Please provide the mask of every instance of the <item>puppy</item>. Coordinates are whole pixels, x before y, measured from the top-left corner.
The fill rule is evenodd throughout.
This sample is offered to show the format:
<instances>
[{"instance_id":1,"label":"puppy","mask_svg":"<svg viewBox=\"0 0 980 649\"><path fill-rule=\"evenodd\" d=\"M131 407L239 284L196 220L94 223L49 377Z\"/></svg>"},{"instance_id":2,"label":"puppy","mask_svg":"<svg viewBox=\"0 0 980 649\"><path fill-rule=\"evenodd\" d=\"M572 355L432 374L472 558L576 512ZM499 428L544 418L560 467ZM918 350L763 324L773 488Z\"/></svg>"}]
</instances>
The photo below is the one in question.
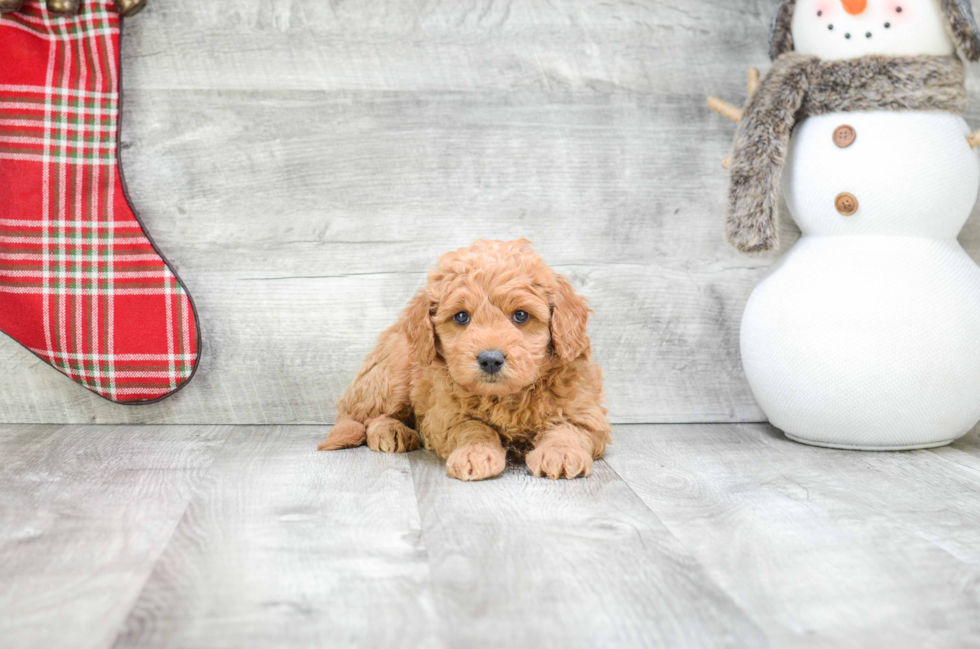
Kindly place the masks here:
<instances>
[{"instance_id":1,"label":"puppy","mask_svg":"<svg viewBox=\"0 0 980 649\"><path fill-rule=\"evenodd\" d=\"M508 447L523 456L531 474L556 479L591 475L593 460L601 457L612 436L603 404L602 372L591 360L591 345L586 333L590 309L565 278L551 270L526 240L508 242L479 240L471 246L442 255L428 277L428 285L413 298L397 323L384 332L350 387L337 403L338 420L319 450L333 450L366 444L374 451L393 453L413 451L422 444L445 459L449 477L470 481L492 478L504 471Z\"/></svg>"}]
</instances>

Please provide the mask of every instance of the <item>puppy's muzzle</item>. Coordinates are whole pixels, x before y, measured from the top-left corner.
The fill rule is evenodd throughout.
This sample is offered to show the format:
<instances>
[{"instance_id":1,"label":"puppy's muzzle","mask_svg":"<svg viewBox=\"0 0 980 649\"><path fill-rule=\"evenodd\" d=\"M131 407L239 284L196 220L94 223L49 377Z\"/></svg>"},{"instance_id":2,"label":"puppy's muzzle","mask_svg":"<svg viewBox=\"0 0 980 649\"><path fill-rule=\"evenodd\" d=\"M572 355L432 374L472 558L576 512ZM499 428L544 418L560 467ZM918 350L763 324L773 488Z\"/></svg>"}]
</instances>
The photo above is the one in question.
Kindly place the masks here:
<instances>
[{"instance_id":1,"label":"puppy's muzzle","mask_svg":"<svg viewBox=\"0 0 980 649\"><path fill-rule=\"evenodd\" d=\"M480 368L485 374L494 375L501 371L505 363L506 357L500 350L488 350L480 353L477 359Z\"/></svg>"}]
</instances>

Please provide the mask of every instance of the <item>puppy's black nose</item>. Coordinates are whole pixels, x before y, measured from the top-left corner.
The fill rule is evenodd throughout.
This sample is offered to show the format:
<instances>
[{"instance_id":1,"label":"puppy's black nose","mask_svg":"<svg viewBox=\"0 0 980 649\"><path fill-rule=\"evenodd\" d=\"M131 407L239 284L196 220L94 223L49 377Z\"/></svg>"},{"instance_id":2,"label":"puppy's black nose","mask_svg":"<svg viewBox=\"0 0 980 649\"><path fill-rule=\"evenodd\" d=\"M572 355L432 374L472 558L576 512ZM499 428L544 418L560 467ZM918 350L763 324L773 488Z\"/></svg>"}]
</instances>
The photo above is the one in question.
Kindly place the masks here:
<instances>
[{"instance_id":1,"label":"puppy's black nose","mask_svg":"<svg viewBox=\"0 0 980 649\"><path fill-rule=\"evenodd\" d=\"M482 371L492 375L498 373L502 368L505 362L505 356L500 350L489 350L479 354L478 359L478 363Z\"/></svg>"}]
</instances>

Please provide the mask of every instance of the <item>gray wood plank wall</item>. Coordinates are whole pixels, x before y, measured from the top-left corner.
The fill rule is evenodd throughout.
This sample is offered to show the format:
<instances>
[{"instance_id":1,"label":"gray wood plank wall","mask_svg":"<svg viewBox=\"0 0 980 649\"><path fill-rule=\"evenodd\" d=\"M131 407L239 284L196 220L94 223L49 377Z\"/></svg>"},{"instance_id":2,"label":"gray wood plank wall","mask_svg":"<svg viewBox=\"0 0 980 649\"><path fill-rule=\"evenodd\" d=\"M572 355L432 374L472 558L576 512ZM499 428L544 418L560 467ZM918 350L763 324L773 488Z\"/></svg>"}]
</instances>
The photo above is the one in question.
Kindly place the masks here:
<instances>
[{"instance_id":1,"label":"gray wood plank wall","mask_svg":"<svg viewBox=\"0 0 980 649\"><path fill-rule=\"evenodd\" d=\"M745 257L726 246L721 227L726 177L718 162L729 150L734 126L703 107L709 93L742 102L746 67L766 67L766 33L773 0L228 0L221 3L161 0L126 25L123 50L125 85L123 159L132 196L150 230L186 281L200 310L207 352L200 373L185 391L162 404L138 408L115 407L69 382L8 339L0 340L0 422L202 423L320 423L332 421L334 403L380 331L395 318L439 253L480 238L531 238L548 260L591 299L596 311L591 330L598 359L606 369L609 407L614 422L750 421L763 419L743 377L738 352L738 325L744 301L776 256ZM974 218L960 238L972 255L980 254L980 224ZM970 95L980 96L980 67L970 71ZM783 223L785 247L799 235L791 224ZM967 116L980 128L980 110Z\"/></svg>"}]
</instances>

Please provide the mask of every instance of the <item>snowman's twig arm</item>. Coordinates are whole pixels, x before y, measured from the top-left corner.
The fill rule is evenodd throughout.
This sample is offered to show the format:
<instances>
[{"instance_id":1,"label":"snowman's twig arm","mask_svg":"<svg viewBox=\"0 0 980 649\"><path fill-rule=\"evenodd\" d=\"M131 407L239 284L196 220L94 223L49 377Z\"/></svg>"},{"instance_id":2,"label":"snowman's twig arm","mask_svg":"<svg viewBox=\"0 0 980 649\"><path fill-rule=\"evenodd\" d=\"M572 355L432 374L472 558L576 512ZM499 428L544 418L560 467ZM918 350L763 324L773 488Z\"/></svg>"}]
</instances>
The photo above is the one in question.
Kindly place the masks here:
<instances>
[{"instance_id":1,"label":"snowman's twig arm","mask_svg":"<svg viewBox=\"0 0 980 649\"><path fill-rule=\"evenodd\" d=\"M980 146L980 131L976 131L967 137L967 140L970 146L973 148Z\"/></svg>"},{"instance_id":2,"label":"snowman's twig arm","mask_svg":"<svg viewBox=\"0 0 980 649\"><path fill-rule=\"evenodd\" d=\"M717 97L709 96L707 100L708 107L722 115L736 122L740 122L744 112L733 105ZM754 68L750 68L747 72L747 81L748 95L750 99L755 93L761 84L761 75L758 69ZM726 169L730 168L731 164L731 155L722 160L722 166Z\"/></svg>"},{"instance_id":3,"label":"snowman's twig arm","mask_svg":"<svg viewBox=\"0 0 980 649\"><path fill-rule=\"evenodd\" d=\"M743 111L739 109L735 106L717 97L709 96L707 99L707 106L721 115L735 122L739 122L742 117Z\"/></svg>"},{"instance_id":4,"label":"snowman's twig arm","mask_svg":"<svg viewBox=\"0 0 980 649\"><path fill-rule=\"evenodd\" d=\"M748 83L748 92L750 99L755 92L761 84L761 78L760 71L756 68L750 68L747 73Z\"/></svg>"}]
</instances>

